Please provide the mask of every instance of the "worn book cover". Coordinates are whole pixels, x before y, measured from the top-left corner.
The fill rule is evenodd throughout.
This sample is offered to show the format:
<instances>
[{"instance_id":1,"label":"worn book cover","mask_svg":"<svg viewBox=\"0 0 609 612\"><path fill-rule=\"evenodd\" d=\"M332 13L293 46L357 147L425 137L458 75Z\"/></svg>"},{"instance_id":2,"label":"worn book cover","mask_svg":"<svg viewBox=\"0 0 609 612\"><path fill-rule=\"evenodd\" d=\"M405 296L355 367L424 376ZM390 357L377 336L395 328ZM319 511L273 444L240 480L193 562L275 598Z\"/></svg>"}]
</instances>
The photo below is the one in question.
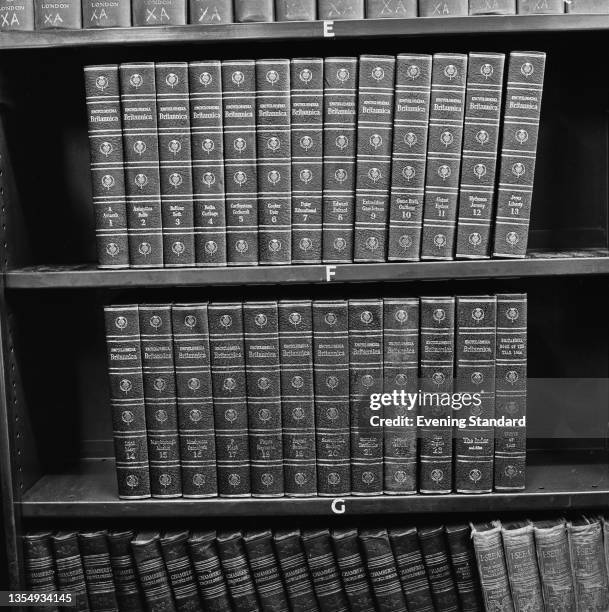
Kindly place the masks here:
<instances>
[{"instance_id":1,"label":"worn book cover","mask_svg":"<svg viewBox=\"0 0 609 612\"><path fill-rule=\"evenodd\" d=\"M131 542L135 536L134 531L109 531L107 536L110 558L117 598L120 609L131 610L135 612L144 612L145 609L131 549Z\"/></svg>"},{"instance_id":2,"label":"worn book cover","mask_svg":"<svg viewBox=\"0 0 609 612\"><path fill-rule=\"evenodd\" d=\"M287 265L291 263L292 248L291 203L291 144L290 59L256 60L258 181L258 218L259 260L261 264Z\"/></svg>"},{"instance_id":3,"label":"worn book cover","mask_svg":"<svg viewBox=\"0 0 609 612\"><path fill-rule=\"evenodd\" d=\"M478 574L471 535L471 529L469 525L449 525L445 527L445 532L448 550L459 599L463 612L483 612L484 606L482 601Z\"/></svg>"},{"instance_id":4,"label":"worn book cover","mask_svg":"<svg viewBox=\"0 0 609 612\"><path fill-rule=\"evenodd\" d=\"M322 263L322 200L323 178L323 106L324 60L320 58L299 58L291 60L291 132L292 164L292 263Z\"/></svg>"},{"instance_id":5,"label":"worn book cover","mask_svg":"<svg viewBox=\"0 0 609 612\"><path fill-rule=\"evenodd\" d=\"M432 55L408 55L402 54L397 56L394 116L394 125L388 243L388 260L394 261L419 260L420 250L423 214L425 177L427 154L432 62Z\"/></svg>"},{"instance_id":6,"label":"worn book cover","mask_svg":"<svg viewBox=\"0 0 609 612\"><path fill-rule=\"evenodd\" d=\"M208 321L210 337L210 357L212 381L217 461L218 488L220 496L233 497L247 497L251 496L246 378L243 330L243 311L241 303L211 303L208 307Z\"/></svg>"},{"instance_id":7,"label":"worn book cover","mask_svg":"<svg viewBox=\"0 0 609 612\"><path fill-rule=\"evenodd\" d=\"M30 31L34 30L34 0L19 0L17 1L5 0L0 1L0 30L9 31Z\"/></svg>"},{"instance_id":8,"label":"worn book cover","mask_svg":"<svg viewBox=\"0 0 609 612\"><path fill-rule=\"evenodd\" d=\"M468 0L419 0L419 17L443 17L468 16Z\"/></svg>"},{"instance_id":9,"label":"worn book cover","mask_svg":"<svg viewBox=\"0 0 609 612\"><path fill-rule=\"evenodd\" d=\"M59 3L48 0L34 0L35 30L62 29L82 29L81 3L76 0L69 0Z\"/></svg>"},{"instance_id":10,"label":"worn book cover","mask_svg":"<svg viewBox=\"0 0 609 612\"><path fill-rule=\"evenodd\" d=\"M51 536L54 555L58 590L72 594L74 609L78 612L89 612L90 608L88 598L87 588L79 545L77 532L67 531L58 531Z\"/></svg>"},{"instance_id":11,"label":"worn book cover","mask_svg":"<svg viewBox=\"0 0 609 612\"><path fill-rule=\"evenodd\" d=\"M233 4L232 0L189 0L189 24L214 25L232 23L234 19L233 14Z\"/></svg>"},{"instance_id":12,"label":"worn book cover","mask_svg":"<svg viewBox=\"0 0 609 612\"><path fill-rule=\"evenodd\" d=\"M354 239L354 262L385 262L387 246L386 242L389 207L389 195L393 125L395 66L396 61L394 56L361 55L359 62L359 77L357 135L355 230Z\"/></svg>"},{"instance_id":13,"label":"worn book cover","mask_svg":"<svg viewBox=\"0 0 609 612\"><path fill-rule=\"evenodd\" d=\"M132 25L137 27L148 26L186 25L187 21L187 5L186 0L132 0Z\"/></svg>"},{"instance_id":14,"label":"worn book cover","mask_svg":"<svg viewBox=\"0 0 609 612\"><path fill-rule=\"evenodd\" d=\"M349 348L348 325L348 301L313 301L314 382L318 485L318 495L333 497L351 494L350 412L349 399Z\"/></svg>"},{"instance_id":15,"label":"worn book cover","mask_svg":"<svg viewBox=\"0 0 609 612\"><path fill-rule=\"evenodd\" d=\"M249 438L251 465L250 469L252 493L253 497L278 497L286 495L283 476L283 453L279 343L277 302L244 302L243 309L244 341L246 369Z\"/></svg>"},{"instance_id":16,"label":"worn book cover","mask_svg":"<svg viewBox=\"0 0 609 612\"><path fill-rule=\"evenodd\" d=\"M517 10L519 14L553 14L565 12L565 0L517 0Z\"/></svg>"},{"instance_id":17,"label":"worn book cover","mask_svg":"<svg viewBox=\"0 0 609 612\"><path fill-rule=\"evenodd\" d=\"M230 598L216 545L216 531L198 531L192 533L188 541L188 546L193 567L197 580L200 596L206 610L210 612L223 612L231 607Z\"/></svg>"},{"instance_id":18,"label":"worn book cover","mask_svg":"<svg viewBox=\"0 0 609 612\"><path fill-rule=\"evenodd\" d=\"M366 18L408 18L417 17L418 11L417 0L366 0Z\"/></svg>"},{"instance_id":19,"label":"worn book cover","mask_svg":"<svg viewBox=\"0 0 609 612\"><path fill-rule=\"evenodd\" d=\"M194 240L193 199L190 111L188 76L188 65L185 61L172 63L159 63L155 64L156 78L161 202L163 234L164 267L192 267L195 262Z\"/></svg>"},{"instance_id":20,"label":"worn book cover","mask_svg":"<svg viewBox=\"0 0 609 612\"><path fill-rule=\"evenodd\" d=\"M98 264L99 268L129 268L129 254L124 172L123 140L118 65L86 66L84 70L89 142L92 193L95 218Z\"/></svg>"},{"instance_id":21,"label":"worn book cover","mask_svg":"<svg viewBox=\"0 0 609 612\"><path fill-rule=\"evenodd\" d=\"M456 257L471 259L488 258L490 250L491 222L494 206L500 121L502 101L505 54L470 53L469 57L461 175L456 245Z\"/></svg>"},{"instance_id":22,"label":"worn book cover","mask_svg":"<svg viewBox=\"0 0 609 612\"><path fill-rule=\"evenodd\" d=\"M123 64L119 65L125 171L125 190L127 201L127 215L129 235L130 266L136 268L154 268L163 266L163 245L159 161L155 72L154 62Z\"/></svg>"},{"instance_id":23,"label":"worn book cover","mask_svg":"<svg viewBox=\"0 0 609 612\"><path fill-rule=\"evenodd\" d=\"M161 550L174 597L177 612L192 612L201 609L201 602L199 598L197 583L189 554L188 545L189 531L173 531L164 533L160 539Z\"/></svg>"},{"instance_id":24,"label":"worn book cover","mask_svg":"<svg viewBox=\"0 0 609 612\"><path fill-rule=\"evenodd\" d=\"M317 475L315 425L315 408L313 382L313 337L312 302L307 300L285 301L278 302L282 415L284 471L285 489L286 495L292 497L309 497L317 494Z\"/></svg>"},{"instance_id":25,"label":"worn book cover","mask_svg":"<svg viewBox=\"0 0 609 612\"><path fill-rule=\"evenodd\" d=\"M314 21L316 18L316 0L275 0L275 17L276 21Z\"/></svg>"},{"instance_id":26,"label":"worn book cover","mask_svg":"<svg viewBox=\"0 0 609 612\"><path fill-rule=\"evenodd\" d=\"M244 535L243 539L251 571L262 609L271 612L290 612L290 608L280 573L278 561L273 546L273 535L271 530L251 531Z\"/></svg>"},{"instance_id":27,"label":"worn book cover","mask_svg":"<svg viewBox=\"0 0 609 612\"><path fill-rule=\"evenodd\" d=\"M324 67L323 187L323 263L348 263L353 261L353 242L355 206L356 163L355 159L356 147L358 60L354 58L325 58Z\"/></svg>"},{"instance_id":28,"label":"worn book cover","mask_svg":"<svg viewBox=\"0 0 609 612\"><path fill-rule=\"evenodd\" d=\"M235 22L270 22L274 21L274 0L234 0Z\"/></svg>"},{"instance_id":29,"label":"worn book cover","mask_svg":"<svg viewBox=\"0 0 609 612\"><path fill-rule=\"evenodd\" d=\"M213 397L210 364L209 334L207 312L207 303L186 305L178 304L172 305L172 319L179 433L183 496L187 498L212 497L218 495L216 464L215 428L214 422Z\"/></svg>"},{"instance_id":30,"label":"worn book cover","mask_svg":"<svg viewBox=\"0 0 609 612\"><path fill-rule=\"evenodd\" d=\"M78 536L90 607L92 611L119 612L118 603L110 557L106 531L97 531L95 532L81 532Z\"/></svg>"},{"instance_id":31,"label":"worn book cover","mask_svg":"<svg viewBox=\"0 0 609 612\"><path fill-rule=\"evenodd\" d=\"M131 26L131 0L84 0L82 3L82 16L84 28L127 27Z\"/></svg>"},{"instance_id":32,"label":"worn book cover","mask_svg":"<svg viewBox=\"0 0 609 612\"><path fill-rule=\"evenodd\" d=\"M512 15L516 14L516 0L469 0L469 15Z\"/></svg>"},{"instance_id":33,"label":"worn book cover","mask_svg":"<svg viewBox=\"0 0 609 612\"><path fill-rule=\"evenodd\" d=\"M431 100L429 127L422 240L421 245L421 259L453 260L458 202L465 105L466 81L468 57L462 54L435 54L433 60Z\"/></svg>"},{"instance_id":34,"label":"worn book cover","mask_svg":"<svg viewBox=\"0 0 609 612\"><path fill-rule=\"evenodd\" d=\"M140 499L151 497L148 455L147 420L145 406L138 305L104 306L108 371L110 390L110 403L112 416L116 472L119 499Z\"/></svg>"},{"instance_id":35,"label":"worn book cover","mask_svg":"<svg viewBox=\"0 0 609 612\"><path fill-rule=\"evenodd\" d=\"M363 19L365 15L364 4L364 0L318 0L318 19L329 20L352 19Z\"/></svg>"},{"instance_id":36,"label":"worn book cover","mask_svg":"<svg viewBox=\"0 0 609 612\"><path fill-rule=\"evenodd\" d=\"M31 592L40 593L47 593L57 591L56 573L51 540L52 532L48 531L39 531L24 535L22 539L24 572L27 587ZM50 612L58 612L59 608L56 606L46 606Z\"/></svg>"},{"instance_id":37,"label":"worn book cover","mask_svg":"<svg viewBox=\"0 0 609 612\"><path fill-rule=\"evenodd\" d=\"M228 265L256 265L258 261L258 193L256 135L256 68L254 60L231 61L226 60L222 62L222 88L224 139L224 154L226 189L226 245Z\"/></svg>"},{"instance_id":38,"label":"worn book cover","mask_svg":"<svg viewBox=\"0 0 609 612\"><path fill-rule=\"evenodd\" d=\"M544 52L510 52L503 122L503 132L497 198L493 255L497 257L522 258L526 256L533 192L546 56Z\"/></svg>"},{"instance_id":39,"label":"worn book cover","mask_svg":"<svg viewBox=\"0 0 609 612\"><path fill-rule=\"evenodd\" d=\"M138 533L132 541L131 546L140 583L148 609L164 612L177 612L168 575L163 558L160 546L160 536L158 532L147 531Z\"/></svg>"},{"instance_id":40,"label":"worn book cover","mask_svg":"<svg viewBox=\"0 0 609 612\"><path fill-rule=\"evenodd\" d=\"M182 492L177 409L177 397L175 379L171 309L171 305L139 305L139 314L146 417L148 438L151 492L153 497L166 498L182 497Z\"/></svg>"}]
</instances>

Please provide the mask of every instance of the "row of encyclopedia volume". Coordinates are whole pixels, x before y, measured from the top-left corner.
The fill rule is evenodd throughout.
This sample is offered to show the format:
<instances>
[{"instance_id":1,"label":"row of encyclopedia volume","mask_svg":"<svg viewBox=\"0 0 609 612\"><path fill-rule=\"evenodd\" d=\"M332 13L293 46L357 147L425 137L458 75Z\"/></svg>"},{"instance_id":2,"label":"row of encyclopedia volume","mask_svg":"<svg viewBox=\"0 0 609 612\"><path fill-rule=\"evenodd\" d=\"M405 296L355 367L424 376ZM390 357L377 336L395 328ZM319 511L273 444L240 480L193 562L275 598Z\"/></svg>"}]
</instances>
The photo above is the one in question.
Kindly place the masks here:
<instances>
[{"instance_id":1,"label":"row of encyclopedia volume","mask_svg":"<svg viewBox=\"0 0 609 612\"><path fill-rule=\"evenodd\" d=\"M153 497L293 497L435 493L484 493L525 489L526 444L526 361L527 311L526 294L503 294L496 296L399 298L342 300L107 306L105 318L119 497L126 499ZM398 401L401 391L413 394L415 401ZM455 415L469 423L465 429L457 425Z\"/></svg>"},{"instance_id":2,"label":"row of encyclopedia volume","mask_svg":"<svg viewBox=\"0 0 609 612\"><path fill-rule=\"evenodd\" d=\"M603 518L576 517L568 521L563 518L501 521L471 525L363 527L238 531L124 532L34 532L23 537L26 578L29 590L46 594L60 590L75 594L77 611L102 610L109 612L174 612L179 610L305 612L479 612L495 610L509 612L605 612L609 607L609 523Z\"/></svg>"},{"instance_id":3,"label":"row of encyclopedia volume","mask_svg":"<svg viewBox=\"0 0 609 612\"><path fill-rule=\"evenodd\" d=\"M133 268L408 261L464 258L525 257L527 248L546 54L539 52L511 52L505 80L503 54L493 53L339 57L328 58L123 64L85 67L93 192L100 267Z\"/></svg>"},{"instance_id":4,"label":"row of encyclopedia volume","mask_svg":"<svg viewBox=\"0 0 609 612\"><path fill-rule=\"evenodd\" d=\"M553 14L566 12L576 13L596 13L609 12L609 7L604 0L493 0L256 0L171 0L160 6L153 0L119 0L101 5L95 0L66 0L61 3L50 3L45 0L18 0L12 3L5 0L0 3L0 30L32 30L159 26L174 26L190 24L205 25L257 22L362 19L380 19L423 17L447 17L475 15Z\"/></svg>"},{"instance_id":5,"label":"row of encyclopedia volume","mask_svg":"<svg viewBox=\"0 0 609 612\"><path fill-rule=\"evenodd\" d=\"M454 525L445 527L333 528L238 531L196 531L166 532L100 531L89 533L63 532L35 532L23 537L26 575L29 589L35 592L68 591L76 597L77 611L98 610L108 612L166 612L207 610L217 612L414 612L484 611L469 525Z\"/></svg>"}]
</instances>

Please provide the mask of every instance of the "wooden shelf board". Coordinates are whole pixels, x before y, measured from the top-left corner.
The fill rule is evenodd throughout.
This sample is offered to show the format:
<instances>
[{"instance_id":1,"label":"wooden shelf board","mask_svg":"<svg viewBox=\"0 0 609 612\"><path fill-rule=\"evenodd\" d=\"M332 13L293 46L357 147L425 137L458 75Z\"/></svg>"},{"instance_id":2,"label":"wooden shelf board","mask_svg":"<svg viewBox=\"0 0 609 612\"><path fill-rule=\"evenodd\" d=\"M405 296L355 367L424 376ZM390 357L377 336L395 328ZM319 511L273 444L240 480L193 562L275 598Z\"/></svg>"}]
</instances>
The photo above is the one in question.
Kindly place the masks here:
<instances>
[{"instance_id":1,"label":"wooden shelf board","mask_svg":"<svg viewBox=\"0 0 609 612\"><path fill-rule=\"evenodd\" d=\"M561 252L532 252L526 259L510 260L433 261L397 263L318 265L264 266L135 270L104 270L91 266L41 266L9 270L5 275L6 288L10 290L37 289L116 288L237 285L307 284L333 282L378 282L455 279L496 278L601 274L609 274L609 252L603 248L577 251Z\"/></svg>"},{"instance_id":2,"label":"wooden shelf board","mask_svg":"<svg viewBox=\"0 0 609 612\"><path fill-rule=\"evenodd\" d=\"M218 25L193 25L181 26L116 28L81 30L63 30L31 32L0 32L0 49L31 49L73 47L90 47L118 45L177 44L187 43L193 44L304 39L322 39L329 36L333 38L414 37L425 36L505 34L609 30L609 15L585 15L566 14L562 15L536 15L385 19L334 21L253 23Z\"/></svg>"},{"instance_id":3,"label":"wooden shelf board","mask_svg":"<svg viewBox=\"0 0 609 612\"><path fill-rule=\"evenodd\" d=\"M137 501L118 500L113 460L85 460L71 471L61 474L44 476L24 495L20 504L23 517L29 518L98 518L119 517L132 518L212 516L216 517L273 516L331 516L332 498L291 499L287 498L263 499L237 499L167 500L149 499ZM532 457L527 470L527 486L524 492L506 494L498 493L479 495L436 495L349 497L345 499L346 514L400 514L521 511L583 509L609 505L609 464L591 456L579 456L561 461L560 455Z\"/></svg>"}]
</instances>

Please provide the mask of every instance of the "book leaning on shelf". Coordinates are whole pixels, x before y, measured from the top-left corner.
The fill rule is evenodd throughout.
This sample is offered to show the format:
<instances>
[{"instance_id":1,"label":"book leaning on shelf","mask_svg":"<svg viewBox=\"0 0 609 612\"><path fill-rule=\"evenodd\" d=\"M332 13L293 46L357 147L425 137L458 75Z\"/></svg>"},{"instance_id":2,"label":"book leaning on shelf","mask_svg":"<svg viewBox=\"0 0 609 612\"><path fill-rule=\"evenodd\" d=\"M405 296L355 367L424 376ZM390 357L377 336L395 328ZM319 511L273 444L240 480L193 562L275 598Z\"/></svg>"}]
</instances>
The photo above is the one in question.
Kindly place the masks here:
<instances>
[{"instance_id":1,"label":"book leaning on shelf","mask_svg":"<svg viewBox=\"0 0 609 612\"><path fill-rule=\"evenodd\" d=\"M93 532L30 532L22 537L27 590L43 593L59 588L75 595L76 610L113 610L117 612L200 610L219 612L242 610L378 612L414 610L418 612L503 610L512 612L603 611L609 607L609 577L605 551L609 546L609 524L605 518L574 516L568 519L552 517L534 521L522 518L484 523L413 526L365 524L358 526L272 529L263 525L253 530L160 531L100 530Z\"/></svg>"},{"instance_id":2,"label":"book leaning on shelf","mask_svg":"<svg viewBox=\"0 0 609 612\"><path fill-rule=\"evenodd\" d=\"M118 489L120 498L291 497L476 493L524 490L526 466L527 297L523 293L492 296L444 296L334 300L292 300L108 306L104 310Z\"/></svg>"},{"instance_id":3,"label":"book leaning on shelf","mask_svg":"<svg viewBox=\"0 0 609 612\"><path fill-rule=\"evenodd\" d=\"M158 63L151 62L85 67L93 203L95 211L99 267L108 268L202 267L470 259L526 257L545 66L544 52L511 52L504 79L504 54L488 53L310 58Z\"/></svg>"}]
</instances>

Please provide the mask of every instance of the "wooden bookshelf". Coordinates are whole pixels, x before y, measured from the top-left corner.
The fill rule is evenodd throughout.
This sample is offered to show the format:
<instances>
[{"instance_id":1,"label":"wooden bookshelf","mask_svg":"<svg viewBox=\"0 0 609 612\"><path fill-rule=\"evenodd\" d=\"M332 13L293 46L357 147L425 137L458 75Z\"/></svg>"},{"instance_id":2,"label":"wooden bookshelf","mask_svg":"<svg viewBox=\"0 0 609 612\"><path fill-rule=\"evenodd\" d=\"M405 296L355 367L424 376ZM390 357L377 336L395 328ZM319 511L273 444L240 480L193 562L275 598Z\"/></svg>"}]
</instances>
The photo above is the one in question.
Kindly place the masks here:
<instances>
[{"instance_id":1,"label":"wooden bookshelf","mask_svg":"<svg viewBox=\"0 0 609 612\"><path fill-rule=\"evenodd\" d=\"M530 366L534 376L545 379L589 379L587 403L576 403L582 389L576 384L536 398L537 405L548 405L565 416L562 423L572 433L584 418L605 437L609 416L609 328L602 298L609 274L609 153L607 149L609 85L598 77L598 65L581 57L602 57L609 28L609 15L535 15L528 16L278 23L41 32L0 33L2 100L0 117L0 477L11 588L24 588L20 536L27 530L91 521L185 518L266 517L332 517L331 499L230 499L120 501L117 496L115 470L110 456L111 435L101 307L111 301L145 302L153 295L167 302L185 296L212 300L231 292L239 300L271 294L273 299L306 291L308 297L378 291L381 283L407 294L414 285L486 293L489 288L530 293ZM136 270L101 270L90 264L95 253L82 66L100 62L194 60L204 57L311 55L487 50L503 52L523 48L546 49L549 57L531 229L531 251L526 259L366 264ZM609 505L609 460L605 452L573 455L556 447L552 453L531 454L525 491L516 494L350 497L345 500L345 516L423 514L441 522L442 516L536 512L601 509ZM582 449L602 448L597 438ZM572 87L572 74L579 74L578 87Z\"/></svg>"},{"instance_id":2,"label":"wooden bookshelf","mask_svg":"<svg viewBox=\"0 0 609 612\"><path fill-rule=\"evenodd\" d=\"M339 510L343 505L332 498L291 499L287 498L263 499L234 499L168 500L150 499L135 501L121 501L117 496L114 462L110 459L84 461L69 472L44 476L25 493L20 505L24 518L146 518L174 516L182 518L217 517L334 516L333 503ZM525 491L517 493L498 493L479 495L435 495L352 497L343 498L346 515L389 514L418 514L434 512L452 513L557 510L590 508L609 504L609 468L602 457L580 456L569 461L559 460L553 455L535 457L527 467L527 486Z\"/></svg>"},{"instance_id":3,"label":"wooden bookshelf","mask_svg":"<svg viewBox=\"0 0 609 612\"><path fill-rule=\"evenodd\" d=\"M100 47L118 45L140 46L145 45L234 43L254 41L268 42L304 39L309 40L396 37L414 37L464 35L478 36L523 33L548 33L601 31L609 29L609 15L552 15L484 16L443 18L377 19L335 21L252 23L204 26L198 25L144 28L140 27L30 32L0 32L0 50L67 48L78 47Z\"/></svg>"},{"instance_id":4,"label":"wooden bookshelf","mask_svg":"<svg viewBox=\"0 0 609 612\"><path fill-rule=\"evenodd\" d=\"M497 259L465 261L357 264L281 266L249 266L229 268L195 268L139 270L103 270L94 266L34 267L12 270L6 272L6 288L11 290L161 287L186 286L211 287L221 285L253 285L387 282L425 280L528 277L537 276L571 276L609 273L609 252L603 248L570 252L544 252L530 253L528 259L504 260Z\"/></svg>"}]
</instances>

